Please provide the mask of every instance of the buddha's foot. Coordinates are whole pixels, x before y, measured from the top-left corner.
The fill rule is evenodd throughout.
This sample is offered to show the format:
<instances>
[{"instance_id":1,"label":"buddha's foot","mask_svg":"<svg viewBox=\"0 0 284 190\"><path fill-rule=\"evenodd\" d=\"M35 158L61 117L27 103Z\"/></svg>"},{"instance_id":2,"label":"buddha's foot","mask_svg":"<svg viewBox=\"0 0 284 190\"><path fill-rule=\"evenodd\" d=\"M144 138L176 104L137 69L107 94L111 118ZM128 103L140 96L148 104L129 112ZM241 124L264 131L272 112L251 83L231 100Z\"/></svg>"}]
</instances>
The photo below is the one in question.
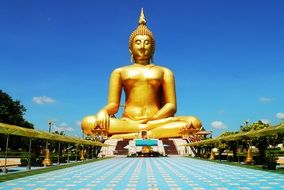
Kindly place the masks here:
<instances>
[{"instance_id":1,"label":"buddha's foot","mask_svg":"<svg viewBox=\"0 0 284 190\"><path fill-rule=\"evenodd\" d=\"M115 134L109 137L111 139L135 139L139 138L139 133L129 133L127 134Z\"/></svg>"}]
</instances>

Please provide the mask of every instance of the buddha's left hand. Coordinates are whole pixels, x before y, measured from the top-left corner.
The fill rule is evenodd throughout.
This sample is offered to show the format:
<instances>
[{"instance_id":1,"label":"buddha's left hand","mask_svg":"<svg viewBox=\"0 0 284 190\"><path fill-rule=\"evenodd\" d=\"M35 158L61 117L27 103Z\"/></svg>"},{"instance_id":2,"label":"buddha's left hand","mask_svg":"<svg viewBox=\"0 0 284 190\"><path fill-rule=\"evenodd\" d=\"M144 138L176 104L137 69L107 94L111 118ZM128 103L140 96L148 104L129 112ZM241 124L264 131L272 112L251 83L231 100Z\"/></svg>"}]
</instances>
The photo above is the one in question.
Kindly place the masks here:
<instances>
[{"instance_id":1,"label":"buddha's left hand","mask_svg":"<svg viewBox=\"0 0 284 190\"><path fill-rule=\"evenodd\" d=\"M110 118L108 112L106 110L102 109L96 116L97 121L97 125L103 128L108 129L110 124Z\"/></svg>"}]
</instances>

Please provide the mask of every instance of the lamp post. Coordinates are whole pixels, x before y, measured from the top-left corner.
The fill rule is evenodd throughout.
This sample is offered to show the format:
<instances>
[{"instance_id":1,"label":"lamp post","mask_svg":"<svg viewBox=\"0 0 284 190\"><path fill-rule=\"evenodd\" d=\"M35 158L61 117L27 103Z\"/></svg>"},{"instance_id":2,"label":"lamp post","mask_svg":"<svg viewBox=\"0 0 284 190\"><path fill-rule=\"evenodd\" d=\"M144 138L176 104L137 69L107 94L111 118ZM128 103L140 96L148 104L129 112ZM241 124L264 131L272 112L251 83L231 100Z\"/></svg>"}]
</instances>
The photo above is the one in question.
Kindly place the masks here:
<instances>
[{"instance_id":1,"label":"lamp post","mask_svg":"<svg viewBox=\"0 0 284 190\"><path fill-rule=\"evenodd\" d=\"M249 122L250 121L246 120L244 122L245 127L248 127Z\"/></svg>"},{"instance_id":2,"label":"lamp post","mask_svg":"<svg viewBox=\"0 0 284 190\"><path fill-rule=\"evenodd\" d=\"M48 140L46 140L45 155L45 157L42 163L43 163L44 167L52 165L52 163L50 157L50 152L48 148ZM54 121L50 120L48 122L49 129L48 131L50 134L51 130L52 125L54 125Z\"/></svg>"},{"instance_id":3,"label":"lamp post","mask_svg":"<svg viewBox=\"0 0 284 190\"><path fill-rule=\"evenodd\" d=\"M55 124L54 121L50 120L48 121L49 129L49 134L51 131L52 124L53 126Z\"/></svg>"}]
</instances>

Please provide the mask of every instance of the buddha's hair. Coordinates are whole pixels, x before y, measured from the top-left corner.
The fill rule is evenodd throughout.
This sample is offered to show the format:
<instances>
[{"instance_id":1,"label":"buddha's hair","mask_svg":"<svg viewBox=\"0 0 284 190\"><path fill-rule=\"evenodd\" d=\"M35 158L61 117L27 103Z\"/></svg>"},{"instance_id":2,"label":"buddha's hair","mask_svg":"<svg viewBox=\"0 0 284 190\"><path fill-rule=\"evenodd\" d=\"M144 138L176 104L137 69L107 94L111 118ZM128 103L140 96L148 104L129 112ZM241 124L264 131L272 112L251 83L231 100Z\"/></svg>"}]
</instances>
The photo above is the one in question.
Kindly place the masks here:
<instances>
[{"instance_id":1,"label":"buddha's hair","mask_svg":"<svg viewBox=\"0 0 284 190\"><path fill-rule=\"evenodd\" d=\"M155 50L155 41L153 33L150 31L146 25L146 22L145 17L143 12L143 8L142 7L141 14L139 20L139 24L136 30L134 30L131 34L129 38L129 49L133 50L132 49L133 39L136 37L134 36L141 35L146 35L150 37L151 39L152 50L151 54L153 57Z\"/></svg>"}]
</instances>

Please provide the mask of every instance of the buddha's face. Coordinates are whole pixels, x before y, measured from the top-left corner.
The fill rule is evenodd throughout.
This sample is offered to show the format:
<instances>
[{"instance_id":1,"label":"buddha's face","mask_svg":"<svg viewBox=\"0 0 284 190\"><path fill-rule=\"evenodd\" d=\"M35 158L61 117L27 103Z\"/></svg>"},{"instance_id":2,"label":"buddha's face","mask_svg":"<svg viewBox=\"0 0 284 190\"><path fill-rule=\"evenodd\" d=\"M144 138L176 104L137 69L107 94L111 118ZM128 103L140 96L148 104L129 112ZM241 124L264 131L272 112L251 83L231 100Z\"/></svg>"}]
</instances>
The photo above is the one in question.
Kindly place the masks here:
<instances>
[{"instance_id":1,"label":"buddha's face","mask_svg":"<svg viewBox=\"0 0 284 190\"><path fill-rule=\"evenodd\" d=\"M147 35L138 35L136 36L135 36L132 43L132 47L130 50L136 63L143 62L149 62L150 59L152 54L152 47L151 38Z\"/></svg>"}]
</instances>

